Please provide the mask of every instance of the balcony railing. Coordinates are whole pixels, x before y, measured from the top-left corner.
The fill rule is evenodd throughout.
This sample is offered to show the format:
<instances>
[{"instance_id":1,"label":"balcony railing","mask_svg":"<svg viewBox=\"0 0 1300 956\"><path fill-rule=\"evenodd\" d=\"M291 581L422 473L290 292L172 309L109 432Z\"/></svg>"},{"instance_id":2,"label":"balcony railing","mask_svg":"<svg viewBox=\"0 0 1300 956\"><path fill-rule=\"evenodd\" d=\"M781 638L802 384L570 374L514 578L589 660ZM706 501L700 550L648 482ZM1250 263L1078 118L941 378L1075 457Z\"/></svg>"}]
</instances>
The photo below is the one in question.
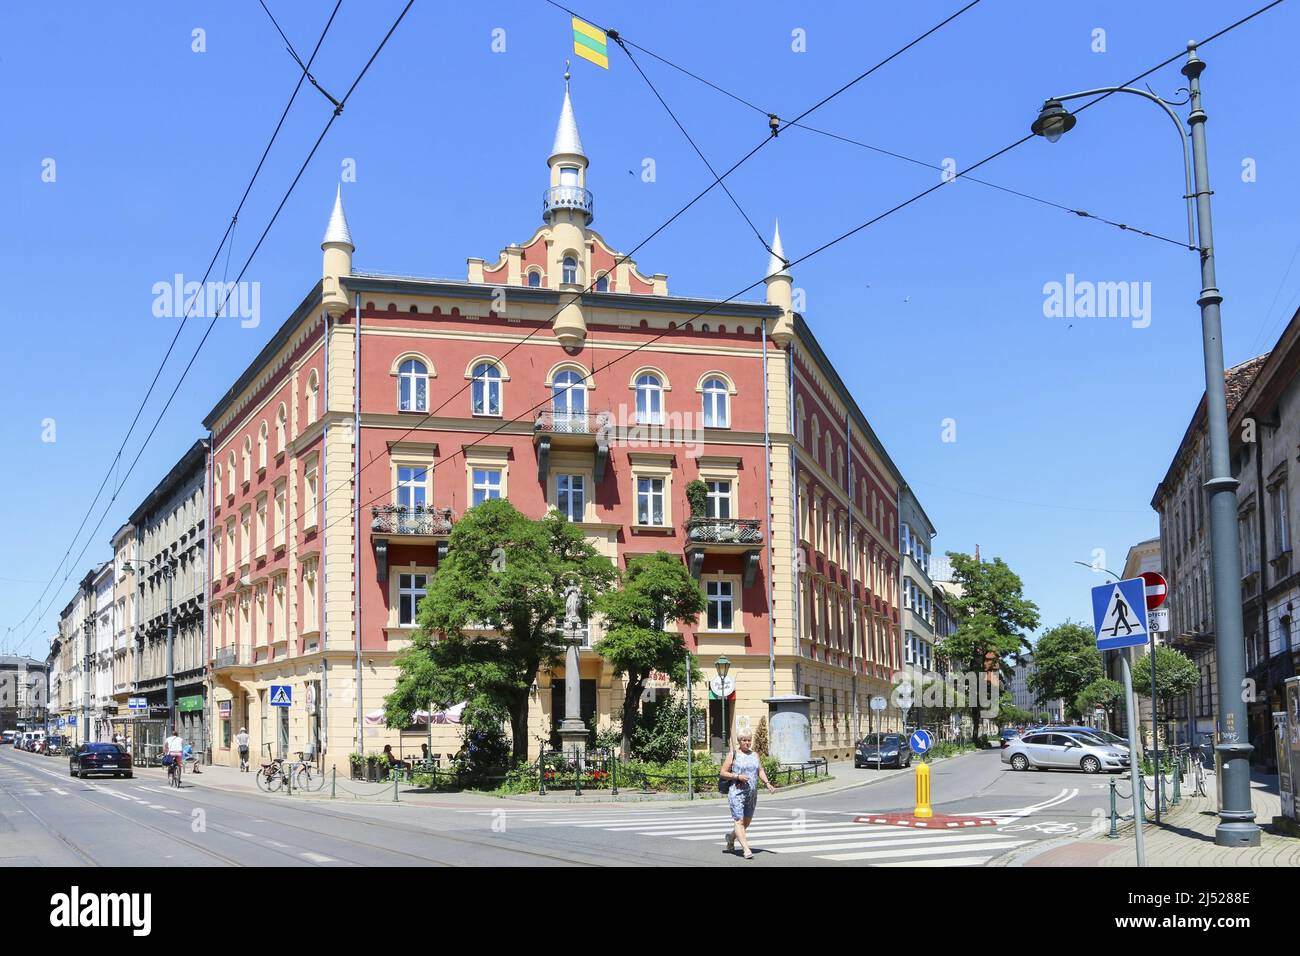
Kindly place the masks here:
<instances>
[{"instance_id":1,"label":"balcony railing","mask_svg":"<svg viewBox=\"0 0 1300 956\"><path fill-rule=\"evenodd\" d=\"M609 427L610 417L608 412L561 411L550 409L539 412L535 421L535 432L569 435L596 435Z\"/></svg>"},{"instance_id":2,"label":"balcony railing","mask_svg":"<svg viewBox=\"0 0 1300 956\"><path fill-rule=\"evenodd\" d=\"M454 519L451 509L437 508L426 506L411 507L394 505L372 507L372 531L392 535L435 536L450 535Z\"/></svg>"},{"instance_id":3,"label":"balcony railing","mask_svg":"<svg viewBox=\"0 0 1300 956\"><path fill-rule=\"evenodd\" d=\"M575 209L593 215L593 200L591 192L584 187L569 185L560 185L548 188L544 193L543 202L543 214L546 219L554 209Z\"/></svg>"},{"instance_id":4,"label":"balcony railing","mask_svg":"<svg viewBox=\"0 0 1300 956\"><path fill-rule=\"evenodd\" d=\"M761 524L757 519L692 517L686 523L687 540L692 543L710 544L761 545L764 540Z\"/></svg>"},{"instance_id":5,"label":"balcony railing","mask_svg":"<svg viewBox=\"0 0 1300 956\"><path fill-rule=\"evenodd\" d=\"M244 665L252 664L252 655L249 646L231 645L224 647L217 648L214 655L213 666L213 671Z\"/></svg>"}]
</instances>

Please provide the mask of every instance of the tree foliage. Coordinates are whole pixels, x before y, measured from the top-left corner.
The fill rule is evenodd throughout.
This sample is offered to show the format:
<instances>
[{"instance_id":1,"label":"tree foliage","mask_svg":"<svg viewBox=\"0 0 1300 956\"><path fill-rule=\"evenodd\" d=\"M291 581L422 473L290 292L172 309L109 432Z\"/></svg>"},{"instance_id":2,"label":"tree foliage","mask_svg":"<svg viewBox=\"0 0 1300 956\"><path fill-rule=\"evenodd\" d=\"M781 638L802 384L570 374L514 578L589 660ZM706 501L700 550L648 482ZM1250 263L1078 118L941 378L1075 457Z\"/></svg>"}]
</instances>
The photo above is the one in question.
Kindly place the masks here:
<instances>
[{"instance_id":1,"label":"tree foliage","mask_svg":"<svg viewBox=\"0 0 1300 956\"><path fill-rule=\"evenodd\" d=\"M680 632L664 630L669 621L693 625L706 604L703 592L679 557L661 551L630 558L620 588L604 592L595 600L595 609L605 618L605 636L594 645L594 650L611 664L614 674L624 679L624 695L621 726L623 757L629 757L638 723L640 700L652 671L665 672L674 686L685 685L687 649ZM693 679L700 673L690 657Z\"/></svg>"},{"instance_id":2,"label":"tree foliage","mask_svg":"<svg viewBox=\"0 0 1300 956\"><path fill-rule=\"evenodd\" d=\"M430 705L444 709L466 700L465 722L485 730L506 720L510 721L515 759L526 759L529 693L540 667L558 663L562 649L559 632L565 613L564 592L572 581L580 588L584 604L588 606L616 580L615 567L588 542L580 530L555 511L540 519L529 519L503 498L481 503L467 511L453 527L447 553L429 583L426 597L419 605L418 628L410 647L398 656L399 676L394 692L386 700L385 715L389 726L407 726L411 711Z\"/></svg>"},{"instance_id":3,"label":"tree foliage","mask_svg":"<svg viewBox=\"0 0 1300 956\"><path fill-rule=\"evenodd\" d=\"M1103 666L1092 629L1069 620L1043 633L1034 645L1033 658L1033 670L1028 679L1029 689L1041 700L1063 699L1067 708L1074 717L1080 716L1076 699L1083 689L1103 676Z\"/></svg>"},{"instance_id":4,"label":"tree foliage","mask_svg":"<svg viewBox=\"0 0 1300 956\"><path fill-rule=\"evenodd\" d=\"M1080 715L1085 715L1100 706L1107 714L1113 714L1123 703L1123 689L1121 684L1111 679L1102 677L1091 682L1075 696L1075 708Z\"/></svg>"},{"instance_id":5,"label":"tree foliage","mask_svg":"<svg viewBox=\"0 0 1300 956\"><path fill-rule=\"evenodd\" d=\"M1156 671L1156 691L1161 710L1167 713L1170 706L1177 700L1198 687L1201 677L1200 672L1195 662L1179 651L1169 647L1157 646L1155 659ZM1151 663L1149 654L1145 654L1133 664L1133 680L1135 692L1145 697L1151 697L1150 674Z\"/></svg>"},{"instance_id":6,"label":"tree foliage","mask_svg":"<svg viewBox=\"0 0 1300 956\"><path fill-rule=\"evenodd\" d=\"M1024 597L1022 581L999 557L985 563L963 553L949 552L954 581L960 586L960 594L951 594L946 601L957 623L957 630L937 644L936 650L956 670L979 675L994 671L1005 679L1010 677L1009 658L1030 646L1023 633L1037 628L1039 621L1038 606ZM972 705L971 712L973 732L977 732L980 725L980 709Z\"/></svg>"}]
</instances>

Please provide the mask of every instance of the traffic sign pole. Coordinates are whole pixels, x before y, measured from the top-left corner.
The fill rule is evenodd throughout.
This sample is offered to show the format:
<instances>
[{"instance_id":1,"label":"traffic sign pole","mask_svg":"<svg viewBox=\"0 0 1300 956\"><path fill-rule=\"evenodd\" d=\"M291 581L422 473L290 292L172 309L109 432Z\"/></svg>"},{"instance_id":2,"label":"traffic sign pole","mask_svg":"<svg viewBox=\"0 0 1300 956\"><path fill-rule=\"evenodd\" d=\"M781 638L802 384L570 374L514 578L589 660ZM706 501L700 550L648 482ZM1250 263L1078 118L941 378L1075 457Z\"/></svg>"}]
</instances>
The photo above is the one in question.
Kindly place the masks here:
<instances>
[{"instance_id":1,"label":"traffic sign pole","mask_svg":"<svg viewBox=\"0 0 1300 956\"><path fill-rule=\"evenodd\" d=\"M1154 626L1152 626L1149 648L1149 653L1151 676L1151 689L1153 764L1157 783L1155 795L1155 821L1159 825L1161 818L1161 803L1160 784L1161 776L1158 731L1158 708L1156 652L1157 645ZM1160 573L1148 571L1140 575L1143 581L1148 613L1158 608L1166 601L1168 588L1166 579Z\"/></svg>"},{"instance_id":2,"label":"traffic sign pole","mask_svg":"<svg viewBox=\"0 0 1300 956\"><path fill-rule=\"evenodd\" d=\"M1134 702L1132 677L1129 657L1129 653L1126 649L1121 655L1123 687L1125 696L1129 744L1130 780L1135 832L1137 867L1145 867L1142 803L1142 783L1137 769L1138 765L1137 733L1138 721Z\"/></svg>"}]
</instances>

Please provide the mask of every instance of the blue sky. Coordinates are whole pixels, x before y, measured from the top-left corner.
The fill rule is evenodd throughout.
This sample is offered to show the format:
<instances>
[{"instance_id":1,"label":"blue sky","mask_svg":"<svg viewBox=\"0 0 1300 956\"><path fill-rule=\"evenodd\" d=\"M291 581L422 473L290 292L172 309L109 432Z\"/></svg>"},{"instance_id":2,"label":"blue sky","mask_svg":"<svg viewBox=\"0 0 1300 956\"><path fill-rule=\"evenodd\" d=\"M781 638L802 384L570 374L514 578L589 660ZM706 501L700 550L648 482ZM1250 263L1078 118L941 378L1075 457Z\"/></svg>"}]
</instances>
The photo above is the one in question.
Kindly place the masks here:
<instances>
[{"instance_id":1,"label":"blue sky","mask_svg":"<svg viewBox=\"0 0 1300 956\"><path fill-rule=\"evenodd\" d=\"M0 361L10 412L0 424L9 467L0 468L0 644L40 655L77 578L109 553L108 537L198 435L201 419L320 275L319 242L344 160L355 160L356 180L342 187L361 269L464 278L466 256L489 258L535 229L570 41L568 16L537 0L488 5L417 2L325 140L245 277L261 283L261 325L220 320L133 473L47 609L15 630L60 560L176 327L153 313L155 282L200 278L298 75L273 28L254 0L235 2L33 5L5 9L0 78L7 113L0 159L0 258L7 278L0 313L8 337ZM1021 574L1047 625L1087 616L1094 573L1071 564L1100 550L1117 571L1129 546L1158 530L1149 502L1203 387L1194 254L973 183L956 182L794 269L809 322L940 531L935 547L1002 556ZM1263 0L1064 4L987 0L807 118L806 123L932 163L964 166L1020 138L1047 95L1122 82L1261 5ZM1268 349L1300 299L1294 121L1282 95L1294 87L1290 41L1300 30L1300 8L1284 5L1202 49L1219 272L1229 365ZM760 2L623 4L583 0L580 12L775 113L790 118L960 7L960 2L792 5ZM981 178L1175 238L1184 232L1180 152L1167 119L1137 97L1113 97L1088 111L1058 144L1033 140L981 169ZM572 86L602 235L629 250L712 179L621 51L611 48L610 72L576 61ZM765 235L777 216L792 260L934 183L939 173L802 130L786 130L726 181ZM635 256L644 273L667 272L672 292L724 298L762 276L768 256L718 188ZM642 65L716 169L728 167L766 135L765 117L638 53ZM329 115L330 105L310 86L302 90L235 231L232 279ZM403 5L396 0L346 1L312 71L338 97ZM1150 283L1151 320L1045 317L1044 283L1084 280ZM303 56L314 44L332 3L267 2ZM124 458L130 461L207 324L191 318ZM1146 81L1169 97L1184 83L1175 63ZM945 418L956 419L956 442L941 441ZM206 52L192 52L193 29L205 30ZM53 418L57 440L42 442L42 421ZM644 158L655 160L656 181L640 178ZM793 51L793 30L804 30L806 51ZM505 52L492 52L496 28L504 29ZM1094 30L1105 30L1105 52L1094 52Z\"/></svg>"}]
</instances>

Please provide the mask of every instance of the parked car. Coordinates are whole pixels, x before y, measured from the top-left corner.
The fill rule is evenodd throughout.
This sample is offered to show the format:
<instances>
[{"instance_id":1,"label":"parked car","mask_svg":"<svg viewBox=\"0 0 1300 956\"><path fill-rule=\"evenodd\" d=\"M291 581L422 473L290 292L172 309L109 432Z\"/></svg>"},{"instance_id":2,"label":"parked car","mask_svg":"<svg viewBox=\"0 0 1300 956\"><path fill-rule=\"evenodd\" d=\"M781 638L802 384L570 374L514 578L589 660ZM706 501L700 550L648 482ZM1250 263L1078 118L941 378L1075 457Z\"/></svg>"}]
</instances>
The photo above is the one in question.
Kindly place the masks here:
<instances>
[{"instance_id":1,"label":"parked car","mask_svg":"<svg viewBox=\"0 0 1300 956\"><path fill-rule=\"evenodd\" d=\"M1088 738L1083 735L1054 732L1030 733L1011 743L1002 751L1001 760L1017 771L1033 769L1077 769L1090 774L1122 770L1128 768L1129 756L1127 751L1102 743L1096 738Z\"/></svg>"},{"instance_id":2,"label":"parked car","mask_svg":"<svg viewBox=\"0 0 1300 956\"><path fill-rule=\"evenodd\" d=\"M1005 728L999 733L1000 746L1005 749L1011 741L1017 739L1020 735L1018 731L1013 728Z\"/></svg>"},{"instance_id":3,"label":"parked car","mask_svg":"<svg viewBox=\"0 0 1300 956\"><path fill-rule=\"evenodd\" d=\"M7 745L12 745L16 736L18 735L19 731L15 730L4 730L0 736L0 744Z\"/></svg>"},{"instance_id":4,"label":"parked car","mask_svg":"<svg viewBox=\"0 0 1300 956\"><path fill-rule=\"evenodd\" d=\"M101 742L91 742L80 745L70 753L69 764L70 776L84 778L91 773L110 773L116 777L120 776L129 778L133 776L132 758L129 752L117 744Z\"/></svg>"},{"instance_id":5,"label":"parked car","mask_svg":"<svg viewBox=\"0 0 1300 956\"><path fill-rule=\"evenodd\" d=\"M49 756L53 756L60 755L65 752L68 746L68 741L65 736L57 734L51 734L45 739L43 752Z\"/></svg>"},{"instance_id":6,"label":"parked car","mask_svg":"<svg viewBox=\"0 0 1300 956\"><path fill-rule=\"evenodd\" d=\"M1053 727L1049 729L1055 731L1059 730L1069 733L1083 733L1099 739L1108 745L1129 750L1129 741L1125 738L1102 729L1080 726L1068 726L1064 727Z\"/></svg>"},{"instance_id":7,"label":"parked car","mask_svg":"<svg viewBox=\"0 0 1300 956\"><path fill-rule=\"evenodd\" d=\"M893 766L901 769L910 765L913 754L902 735L895 733L888 733L877 736L869 736L860 741L854 756L855 769L873 765L878 769L885 766Z\"/></svg>"}]
</instances>

